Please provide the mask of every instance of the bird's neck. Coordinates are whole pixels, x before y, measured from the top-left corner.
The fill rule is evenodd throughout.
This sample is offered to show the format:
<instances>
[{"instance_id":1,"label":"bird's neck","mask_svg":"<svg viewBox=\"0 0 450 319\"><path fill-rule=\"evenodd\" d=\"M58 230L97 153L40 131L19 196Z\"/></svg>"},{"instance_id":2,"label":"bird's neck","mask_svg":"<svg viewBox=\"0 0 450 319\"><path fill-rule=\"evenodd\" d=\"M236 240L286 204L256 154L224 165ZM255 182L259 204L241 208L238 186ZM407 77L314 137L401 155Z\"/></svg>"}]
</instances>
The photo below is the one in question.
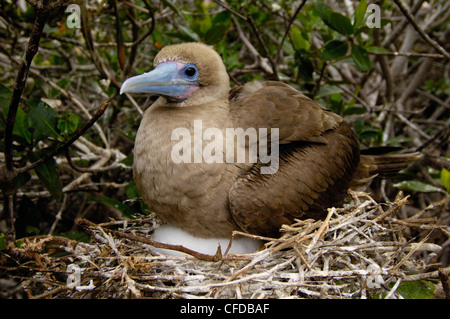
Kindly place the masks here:
<instances>
[{"instance_id":1,"label":"bird's neck","mask_svg":"<svg viewBox=\"0 0 450 319\"><path fill-rule=\"evenodd\" d=\"M193 103L187 100L178 104L173 103L161 98L160 98L145 112L143 120L149 121L158 127L163 126L164 129L172 129L178 125L182 125L186 123L193 123L194 120L201 120L205 122L205 124L215 124L216 126L221 126L227 123L227 120L230 116L230 107L227 99L218 100L216 99L211 100L207 99L198 99L196 103Z\"/></svg>"},{"instance_id":2,"label":"bird's neck","mask_svg":"<svg viewBox=\"0 0 450 319\"><path fill-rule=\"evenodd\" d=\"M147 153L152 157L155 153L165 154L165 158L160 157L155 159L167 163L171 161L172 151L180 142L187 141L190 143L192 157L193 153L194 145L202 144L202 147L208 144L208 139L204 134L206 130L211 129L216 132L221 131L224 138L226 127L232 127L232 120L230 114L228 101L216 101L216 103L192 105L188 107L175 107L161 99L158 100L149 108L145 112L136 137L135 151Z\"/></svg>"}]
</instances>

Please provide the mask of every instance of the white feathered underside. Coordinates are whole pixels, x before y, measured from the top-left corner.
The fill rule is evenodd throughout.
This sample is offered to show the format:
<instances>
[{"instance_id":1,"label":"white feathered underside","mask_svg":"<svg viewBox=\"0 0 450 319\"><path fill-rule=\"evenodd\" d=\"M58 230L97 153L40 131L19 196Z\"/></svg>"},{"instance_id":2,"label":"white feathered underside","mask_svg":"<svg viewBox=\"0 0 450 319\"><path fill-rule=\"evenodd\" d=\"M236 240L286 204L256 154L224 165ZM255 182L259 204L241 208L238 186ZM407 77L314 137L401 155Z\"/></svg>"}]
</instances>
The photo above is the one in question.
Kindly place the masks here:
<instances>
[{"instance_id":1,"label":"white feathered underside","mask_svg":"<svg viewBox=\"0 0 450 319\"><path fill-rule=\"evenodd\" d=\"M163 243L175 245L180 245L200 253L211 255L215 254L219 245L220 245L222 253L225 253L230 241L230 238L205 238L195 237L189 233L179 228L166 224L155 230L153 240ZM261 241L250 238L239 238L233 240L231 248L229 252L231 254L247 254L257 251L261 244ZM155 250L166 255L179 256L184 256L184 253L177 251L153 248Z\"/></svg>"}]
</instances>

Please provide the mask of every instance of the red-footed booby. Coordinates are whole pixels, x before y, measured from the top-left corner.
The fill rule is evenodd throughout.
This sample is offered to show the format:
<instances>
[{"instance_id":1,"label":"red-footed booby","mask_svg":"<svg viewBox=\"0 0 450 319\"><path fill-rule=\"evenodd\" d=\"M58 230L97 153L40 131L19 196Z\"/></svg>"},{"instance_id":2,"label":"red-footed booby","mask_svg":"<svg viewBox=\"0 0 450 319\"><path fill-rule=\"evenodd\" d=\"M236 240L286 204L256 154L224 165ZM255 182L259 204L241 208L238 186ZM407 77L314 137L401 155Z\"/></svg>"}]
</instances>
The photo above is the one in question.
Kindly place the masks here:
<instances>
[{"instance_id":1,"label":"red-footed booby","mask_svg":"<svg viewBox=\"0 0 450 319\"><path fill-rule=\"evenodd\" d=\"M164 47L155 57L153 71L130 78L123 83L120 92L152 94L160 96L144 113L135 141L133 170L136 184L144 200L154 212L167 223L196 237L211 238L230 238L233 230L266 236L278 236L281 224L289 224L296 218L324 218L328 207L341 205L353 180L369 169L360 156L359 143L356 135L341 117L325 109L293 88L281 82L251 82L230 91L230 83L226 68L220 56L212 48L200 43L186 43Z\"/></svg>"}]
</instances>

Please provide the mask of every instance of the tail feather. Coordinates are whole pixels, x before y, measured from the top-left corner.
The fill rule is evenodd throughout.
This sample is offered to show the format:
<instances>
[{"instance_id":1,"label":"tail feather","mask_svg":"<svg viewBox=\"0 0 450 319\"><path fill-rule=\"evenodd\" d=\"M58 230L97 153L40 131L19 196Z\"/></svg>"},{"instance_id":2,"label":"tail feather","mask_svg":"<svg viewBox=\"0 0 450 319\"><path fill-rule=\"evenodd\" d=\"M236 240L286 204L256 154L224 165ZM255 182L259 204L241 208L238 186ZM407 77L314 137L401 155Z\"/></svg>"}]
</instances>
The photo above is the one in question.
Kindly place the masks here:
<instances>
[{"instance_id":1,"label":"tail feather","mask_svg":"<svg viewBox=\"0 0 450 319\"><path fill-rule=\"evenodd\" d=\"M359 187L365 184L372 179L377 176L385 178L396 174L407 167L422 156L420 152L397 154L399 153L394 153L382 154L378 151L372 152L361 152L359 165L353 179L352 188ZM368 154L375 154L373 155L366 155Z\"/></svg>"},{"instance_id":2,"label":"tail feather","mask_svg":"<svg viewBox=\"0 0 450 319\"><path fill-rule=\"evenodd\" d=\"M386 177L394 175L403 169L407 168L410 164L418 159L422 155L418 152L413 153L399 154L373 155L360 155L360 164L366 172L366 176L370 176L376 174L383 177Z\"/></svg>"}]
</instances>

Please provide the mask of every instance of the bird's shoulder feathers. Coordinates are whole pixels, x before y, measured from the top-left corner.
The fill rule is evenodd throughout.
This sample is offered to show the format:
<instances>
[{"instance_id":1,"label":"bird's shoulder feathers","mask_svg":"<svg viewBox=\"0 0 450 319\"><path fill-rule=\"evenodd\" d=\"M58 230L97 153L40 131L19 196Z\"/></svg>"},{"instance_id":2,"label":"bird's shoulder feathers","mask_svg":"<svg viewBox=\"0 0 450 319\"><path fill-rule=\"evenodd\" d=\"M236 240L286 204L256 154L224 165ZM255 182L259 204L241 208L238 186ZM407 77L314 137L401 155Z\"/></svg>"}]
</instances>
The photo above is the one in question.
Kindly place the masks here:
<instances>
[{"instance_id":1,"label":"bird's shoulder feathers","mask_svg":"<svg viewBox=\"0 0 450 319\"><path fill-rule=\"evenodd\" d=\"M339 116L324 109L318 104L292 87L281 82L277 82L273 81L265 82L254 81L232 89L229 96L231 116L235 127L240 127L244 129L251 127L256 128L278 128L280 144L285 144L298 141L325 143L327 142L320 136L327 131L335 128L343 120Z\"/></svg>"}]
</instances>

